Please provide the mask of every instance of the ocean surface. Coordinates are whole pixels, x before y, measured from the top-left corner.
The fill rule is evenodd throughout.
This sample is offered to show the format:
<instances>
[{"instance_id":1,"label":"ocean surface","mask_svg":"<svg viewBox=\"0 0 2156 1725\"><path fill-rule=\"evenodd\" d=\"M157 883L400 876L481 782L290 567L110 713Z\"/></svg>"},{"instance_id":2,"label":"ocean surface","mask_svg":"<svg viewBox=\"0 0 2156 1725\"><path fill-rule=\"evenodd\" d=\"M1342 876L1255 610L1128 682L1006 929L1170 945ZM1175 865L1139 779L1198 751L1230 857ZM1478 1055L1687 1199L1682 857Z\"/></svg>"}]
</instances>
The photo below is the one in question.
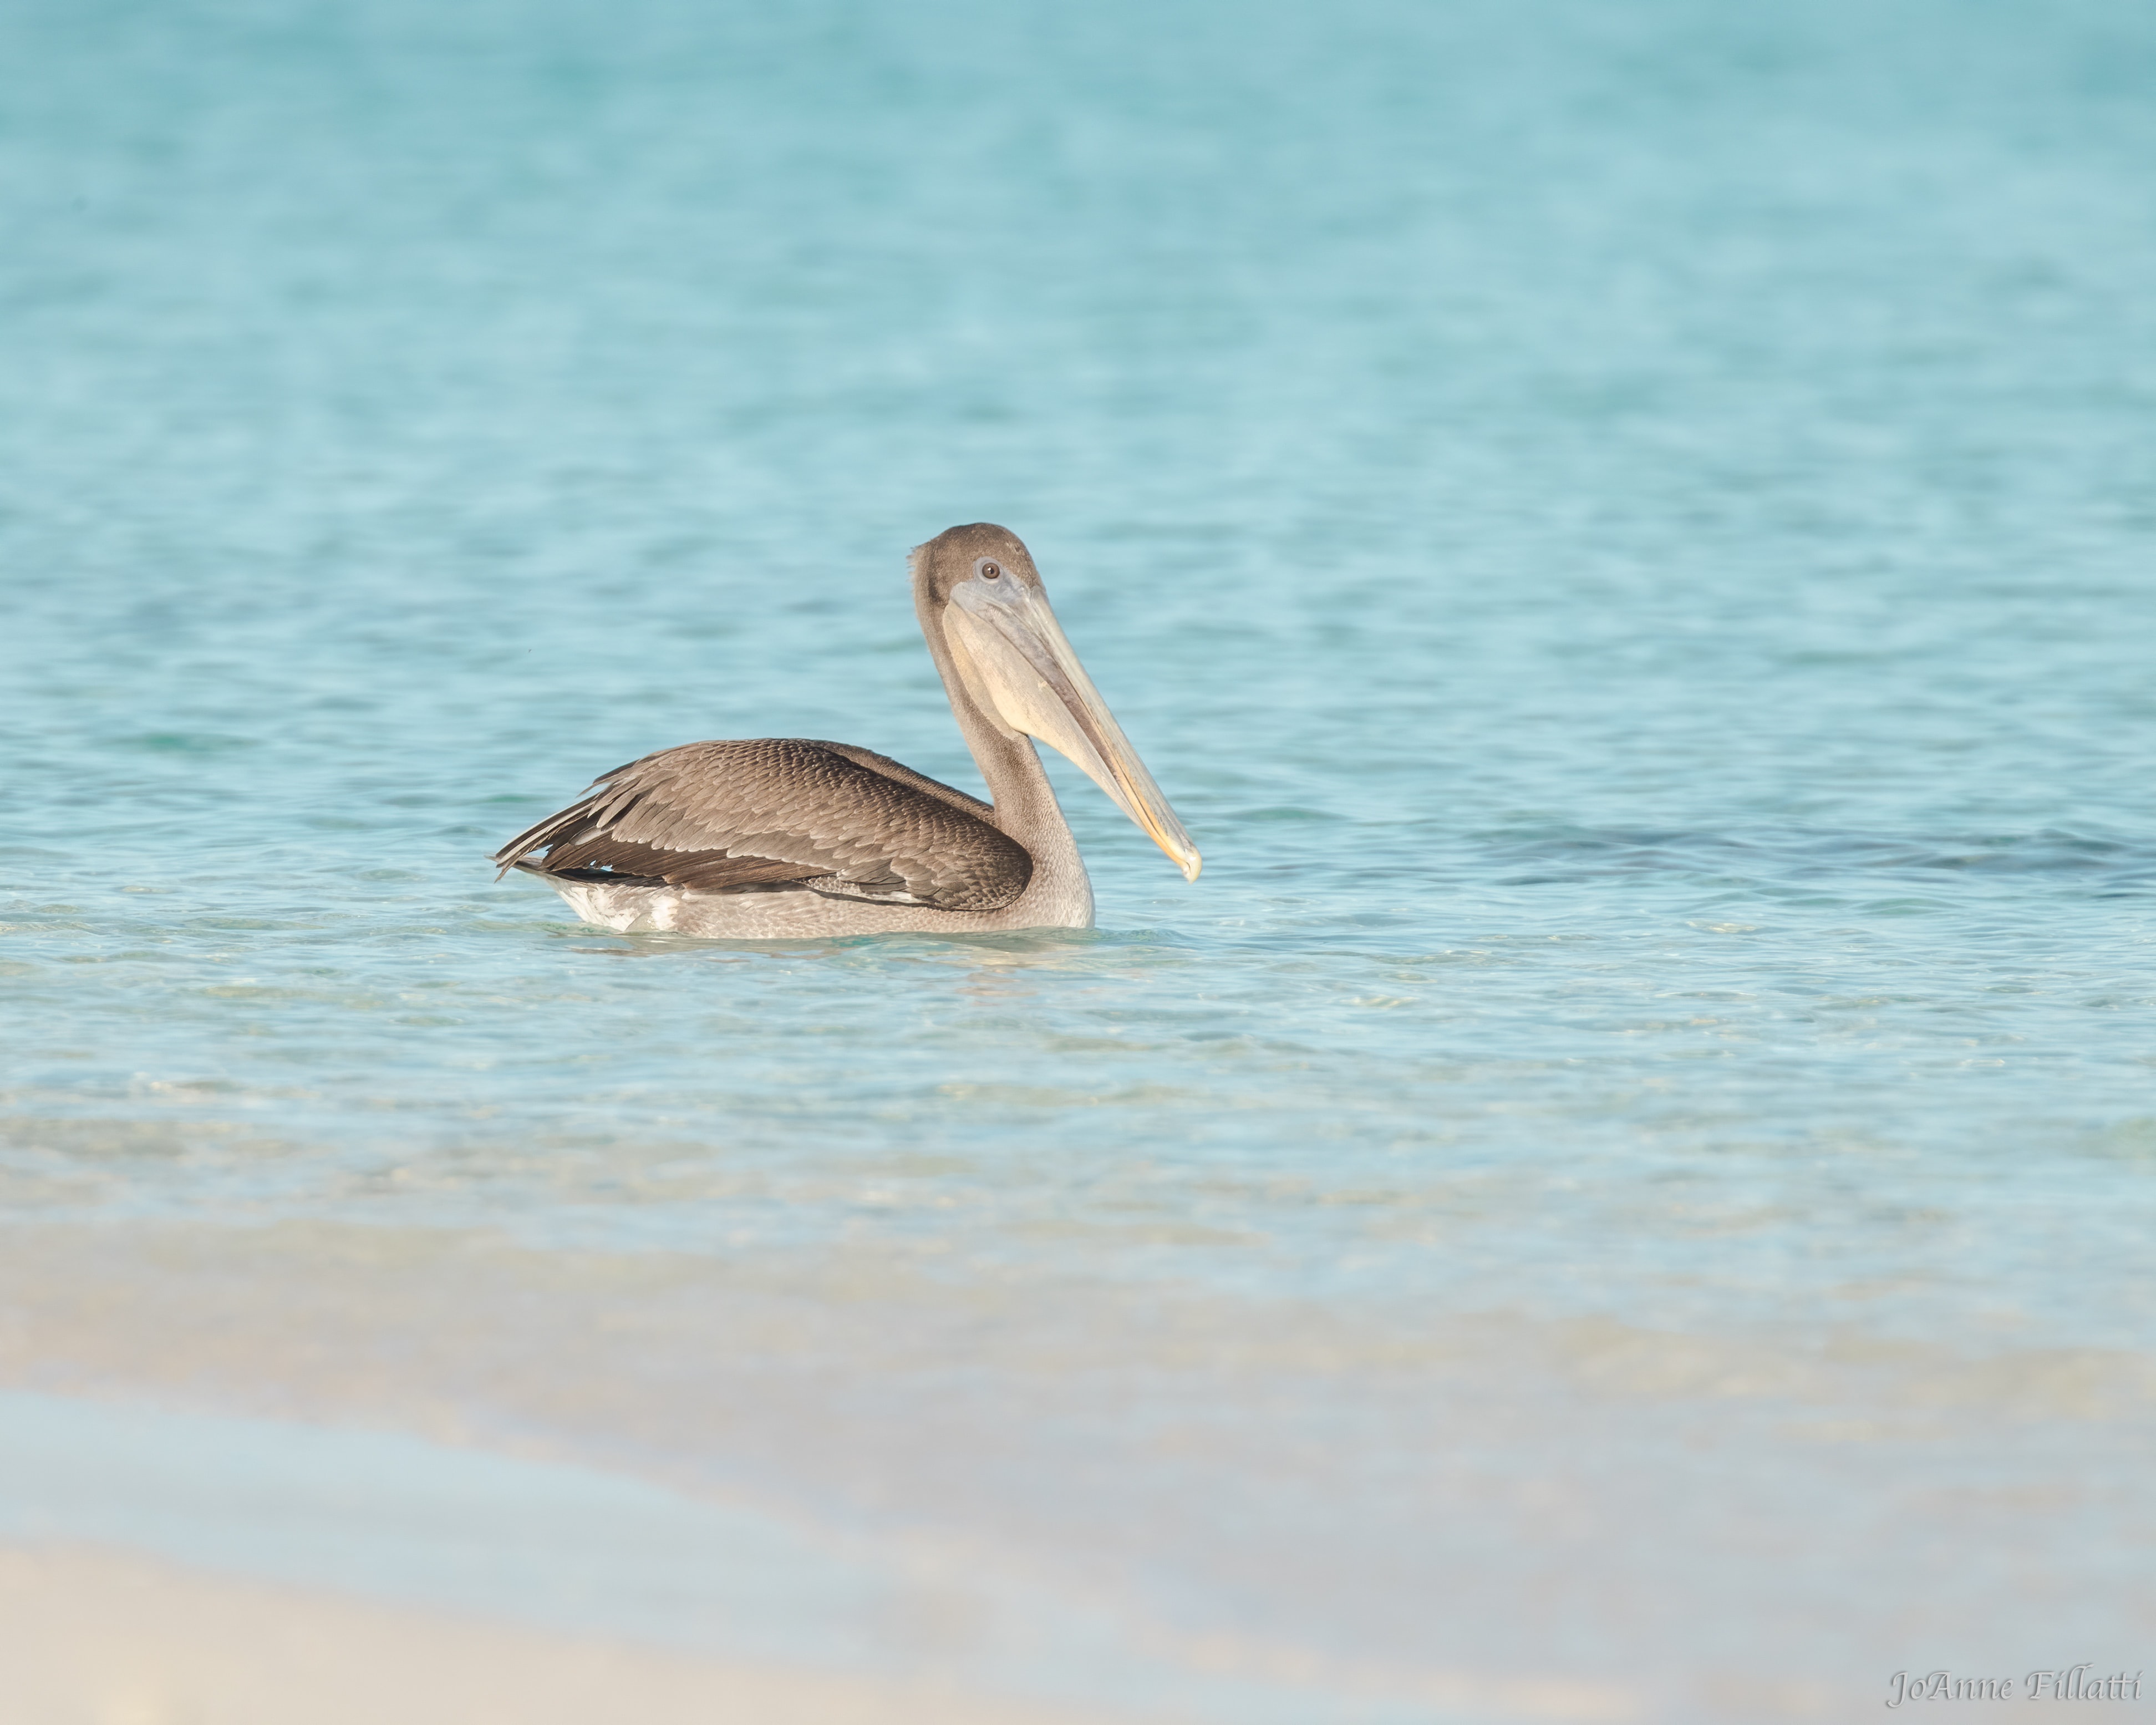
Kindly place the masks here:
<instances>
[{"instance_id":1,"label":"ocean surface","mask_svg":"<svg viewBox=\"0 0 2156 1725\"><path fill-rule=\"evenodd\" d=\"M133 1543L210 1564L648 1638L1233 1725L1568 1718L1723 1722L1873 1716L1897 1669L2135 1668L2156 1631L2156 13L2131 0L1474 0L697 4L658 0L12 0L0 20L0 1532ZM594 930L485 854L618 762L703 737L830 737L978 787L914 622L904 555L945 526L986 519L1028 540L1072 641L1207 858L1191 886L1074 770L1050 761L1095 879L1096 930L739 946Z\"/></svg>"}]
</instances>

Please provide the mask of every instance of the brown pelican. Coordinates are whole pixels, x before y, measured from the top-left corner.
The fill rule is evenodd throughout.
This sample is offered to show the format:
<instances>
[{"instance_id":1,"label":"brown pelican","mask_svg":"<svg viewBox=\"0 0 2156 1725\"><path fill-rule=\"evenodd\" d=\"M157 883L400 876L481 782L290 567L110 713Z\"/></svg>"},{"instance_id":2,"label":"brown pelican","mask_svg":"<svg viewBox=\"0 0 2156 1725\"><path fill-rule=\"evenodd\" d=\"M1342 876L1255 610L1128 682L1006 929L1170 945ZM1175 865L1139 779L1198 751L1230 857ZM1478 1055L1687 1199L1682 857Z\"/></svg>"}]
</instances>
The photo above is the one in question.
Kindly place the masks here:
<instances>
[{"instance_id":1,"label":"brown pelican","mask_svg":"<svg viewBox=\"0 0 2156 1725\"><path fill-rule=\"evenodd\" d=\"M663 930L711 937L778 938L912 931L956 933L1050 927L1090 927L1094 910L1089 880L1032 740L1047 742L1078 766L1178 865L1187 880L1198 876L1201 856L1097 693L1056 621L1028 549L1004 527L979 524L952 527L911 553L915 608L955 716L993 800L988 803L863 747L799 738L704 742L660 751L602 775L585 797L513 839L492 860L547 880L584 921L624 931Z\"/></svg>"}]
</instances>

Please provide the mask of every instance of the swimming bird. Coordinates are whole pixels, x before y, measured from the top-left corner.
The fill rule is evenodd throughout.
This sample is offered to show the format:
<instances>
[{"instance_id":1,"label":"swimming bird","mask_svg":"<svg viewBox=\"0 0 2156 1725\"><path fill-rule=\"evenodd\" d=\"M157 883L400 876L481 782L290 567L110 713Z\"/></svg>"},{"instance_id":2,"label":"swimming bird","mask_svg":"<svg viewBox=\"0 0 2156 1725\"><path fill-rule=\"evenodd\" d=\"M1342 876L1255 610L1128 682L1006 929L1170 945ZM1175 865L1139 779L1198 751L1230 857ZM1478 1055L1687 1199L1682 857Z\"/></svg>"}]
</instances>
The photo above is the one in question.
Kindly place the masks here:
<instances>
[{"instance_id":1,"label":"swimming bird","mask_svg":"<svg viewBox=\"0 0 2156 1725\"><path fill-rule=\"evenodd\" d=\"M1056 620L1029 552L1008 529L982 522L951 528L915 550L910 563L916 611L952 710L991 795L986 803L864 747L795 738L702 742L662 750L599 776L586 796L511 839L492 860L542 877L587 922L626 932L661 930L716 938L787 938L909 931L942 933L1092 926L1094 900L1083 863L1034 745L1045 742L1085 772L1194 880L1201 855L1091 682Z\"/></svg>"}]
</instances>

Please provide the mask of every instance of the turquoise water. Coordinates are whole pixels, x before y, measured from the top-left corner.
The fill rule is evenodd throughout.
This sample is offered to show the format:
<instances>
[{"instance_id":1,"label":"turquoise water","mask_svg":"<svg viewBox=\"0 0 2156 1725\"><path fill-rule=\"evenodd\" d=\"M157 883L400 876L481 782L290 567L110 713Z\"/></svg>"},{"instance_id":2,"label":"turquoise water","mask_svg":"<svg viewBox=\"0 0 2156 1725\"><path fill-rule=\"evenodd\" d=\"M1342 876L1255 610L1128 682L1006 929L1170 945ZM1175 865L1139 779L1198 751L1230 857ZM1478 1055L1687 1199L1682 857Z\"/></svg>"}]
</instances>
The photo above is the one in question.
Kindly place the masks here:
<instances>
[{"instance_id":1,"label":"turquoise water","mask_svg":"<svg viewBox=\"0 0 2156 1725\"><path fill-rule=\"evenodd\" d=\"M2156 1390L2156 832L2148 809L2156 372L2156 20L2133 4L1102 4L1095 7L17 3L0 23L0 648L8 693L0 1180L10 1223L8 1381L512 1447L806 1517L848 1539L952 1541L1017 1597L1115 1598L1183 1662L1274 1688L1282 1717L1845 1717L1905 1665L2129 1663L2156 1615L2145 1468ZM947 524L982 518L1026 536L1075 646L1207 857L1194 886L1058 761L1101 908L1092 932L739 947L594 931L484 855L618 761L704 736L830 736L974 785L910 612L903 553Z\"/></svg>"}]
</instances>

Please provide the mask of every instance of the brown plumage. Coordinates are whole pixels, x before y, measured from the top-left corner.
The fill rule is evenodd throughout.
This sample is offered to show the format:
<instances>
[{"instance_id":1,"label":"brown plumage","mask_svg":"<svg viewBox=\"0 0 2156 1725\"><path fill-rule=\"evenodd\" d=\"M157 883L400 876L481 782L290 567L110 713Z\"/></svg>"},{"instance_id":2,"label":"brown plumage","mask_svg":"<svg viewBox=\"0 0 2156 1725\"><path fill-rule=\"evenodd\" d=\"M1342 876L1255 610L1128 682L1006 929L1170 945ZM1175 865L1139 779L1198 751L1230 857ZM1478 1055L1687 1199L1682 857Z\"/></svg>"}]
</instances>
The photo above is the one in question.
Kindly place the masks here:
<instances>
[{"instance_id":1,"label":"brown plumage","mask_svg":"<svg viewBox=\"0 0 2156 1725\"><path fill-rule=\"evenodd\" d=\"M493 857L501 866L584 881L683 888L702 895L805 890L828 896L961 911L996 911L1024 893L1034 866L1026 849L994 826L992 806L867 749L834 742L788 738L697 742L660 751L600 776L590 794L517 836ZM541 863L526 860L543 848Z\"/></svg>"},{"instance_id":2,"label":"brown plumage","mask_svg":"<svg viewBox=\"0 0 2156 1725\"><path fill-rule=\"evenodd\" d=\"M800 739L706 742L661 751L603 775L583 798L514 839L493 860L546 880L584 922L619 931L755 941L919 932L962 937L1014 930L1091 927L1095 906L1083 861L1034 745L1038 738L1070 758L1193 879L1200 856L1094 687L1055 619L1029 551L1008 529L977 522L952 528L916 549L910 562L915 610L957 722L993 801L983 802L864 747Z\"/></svg>"}]
</instances>

